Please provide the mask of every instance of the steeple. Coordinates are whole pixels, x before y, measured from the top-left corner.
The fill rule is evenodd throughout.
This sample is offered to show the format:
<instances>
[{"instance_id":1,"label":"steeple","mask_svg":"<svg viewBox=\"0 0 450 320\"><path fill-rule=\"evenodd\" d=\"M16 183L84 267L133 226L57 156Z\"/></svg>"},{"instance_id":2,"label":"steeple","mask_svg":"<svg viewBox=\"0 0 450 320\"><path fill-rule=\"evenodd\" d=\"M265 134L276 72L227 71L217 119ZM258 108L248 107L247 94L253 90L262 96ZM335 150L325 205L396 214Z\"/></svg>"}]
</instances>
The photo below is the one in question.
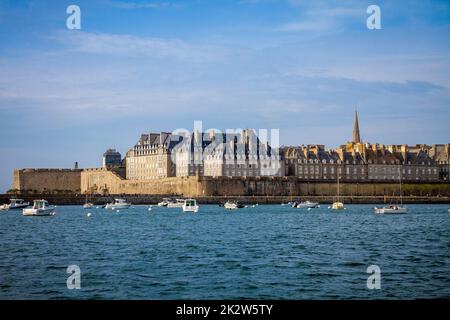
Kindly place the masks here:
<instances>
[{"instance_id":1,"label":"steeple","mask_svg":"<svg viewBox=\"0 0 450 320\"><path fill-rule=\"evenodd\" d=\"M354 125L352 137L352 142L357 143L361 143L361 141L359 129L358 116L357 111L355 108L354 119Z\"/></svg>"}]
</instances>

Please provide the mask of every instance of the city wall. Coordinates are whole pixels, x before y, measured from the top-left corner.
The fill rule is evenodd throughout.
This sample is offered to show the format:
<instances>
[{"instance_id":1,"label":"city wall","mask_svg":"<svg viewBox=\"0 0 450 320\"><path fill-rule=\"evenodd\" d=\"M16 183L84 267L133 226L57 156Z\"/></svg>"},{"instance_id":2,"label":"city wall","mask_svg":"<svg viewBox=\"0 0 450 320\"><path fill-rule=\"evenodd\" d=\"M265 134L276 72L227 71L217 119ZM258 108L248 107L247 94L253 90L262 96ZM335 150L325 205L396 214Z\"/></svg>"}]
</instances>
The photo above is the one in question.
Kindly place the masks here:
<instances>
[{"instance_id":1,"label":"city wall","mask_svg":"<svg viewBox=\"0 0 450 320\"><path fill-rule=\"evenodd\" d=\"M337 185L335 181L323 182L306 182L294 177L205 177L199 176L166 178L146 181L140 180L126 180L116 173L102 168L74 170L64 169L28 169L16 170L14 174L13 189L17 189L21 193L63 193L109 195L179 195L197 197L225 197L242 196L275 197L305 196L334 197L337 193ZM399 183L379 183L347 182L343 181L340 185L340 195L351 197L362 197L399 196ZM403 196L422 197L430 197L435 196L450 197L450 183L403 183Z\"/></svg>"},{"instance_id":2,"label":"city wall","mask_svg":"<svg viewBox=\"0 0 450 320\"><path fill-rule=\"evenodd\" d=\"M13 171L13 183L11 189L19 191L37 192L41 193L54 192L54 193L81 192L81 169L22 169Z\"/></svg>"}]
</instances>

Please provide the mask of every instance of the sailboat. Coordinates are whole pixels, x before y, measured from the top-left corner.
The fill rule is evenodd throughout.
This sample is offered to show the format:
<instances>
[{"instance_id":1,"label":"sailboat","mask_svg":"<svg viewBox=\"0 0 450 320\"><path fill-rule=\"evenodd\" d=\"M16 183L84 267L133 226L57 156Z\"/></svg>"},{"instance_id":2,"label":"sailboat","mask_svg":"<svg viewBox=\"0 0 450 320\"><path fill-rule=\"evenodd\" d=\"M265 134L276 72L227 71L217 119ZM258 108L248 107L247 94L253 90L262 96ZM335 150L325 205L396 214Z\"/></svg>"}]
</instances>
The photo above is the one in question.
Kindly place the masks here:
<instances>
[{"instance_id":1,"label":"sailboat","mask_svg":"<svg viewBox=\"0 0 450 320\"><path fill-rule=\"evenodd\" d=\"M402 199L402 173L399 164L399 181L400 201L400 205L392 204L388 206L380 207L381 208L375 207L374 208L374 212L378 214L402 214L407 213L407 207L403 206Z\"/></svg>"},{"instance_id":2,"label":"sailboat","mask_svg":"<svg viewBox=\"0 0 450 320\"><path fill-rule=\"evenodd\" d=\"M93 203L88 201L88 194L86 194L86 198L85 203L83 206L84 209L88 209L93 207L94 205Z\"/></svg>"},{"instance_id":3,"label":"sailboat","mask_svg":"<svg viewBox=\"0 0 450 320\"><path fill-rule=\"evenodd\" d=\"M345 210L344 205L341 201L340 203L340 193L339 176L339 172L337 172L337 201L332 203L331 209L334 210Z\"/></svg>"}]
</instances>

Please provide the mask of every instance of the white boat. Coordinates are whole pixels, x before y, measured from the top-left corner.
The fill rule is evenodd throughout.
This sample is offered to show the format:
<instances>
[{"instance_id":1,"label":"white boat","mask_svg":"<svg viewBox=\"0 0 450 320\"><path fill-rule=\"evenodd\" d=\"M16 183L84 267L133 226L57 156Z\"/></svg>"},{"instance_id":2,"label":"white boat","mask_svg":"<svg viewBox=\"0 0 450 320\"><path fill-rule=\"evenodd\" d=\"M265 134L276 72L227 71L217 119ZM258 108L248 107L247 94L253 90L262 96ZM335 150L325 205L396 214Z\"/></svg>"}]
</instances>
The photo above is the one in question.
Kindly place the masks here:
<instances>
[{"instance_id":1,"label":"white boat","mask_svg":"<svg viewBox=\"0 0 450 320\"><path fill-rule=\"evenodd\" d=\"M50 206L46 200L34 200L34 203L32 207L23 209L23 215L26 216L51 216L55 215L55 208L54 206Z\"/></svg>"},{"instance_id":2,"label":"white boat","mask_svg":"<svg viewBox=\"0 0 450 320\"><path fill-rule=\"evenodd\" d=\"M175 199L177 200L172 200L167 203L167 207L170 208L182 208L185 202L185 200L183 199Z\"/></svg>"},{"instance_id":3,"label":"white boat","mask_svg":"<svg viewBox=\"0 0 450 320\"><path fill-rule=\"evenodd\" d=\"M224 208L230 210L237 210L238 208L238 204L235 202L231 201L227 201L224 205Z\"/></svg>"},{"instance_id":4,"label":"white boat","mask_svg":"<svg viewBox=\"0 0 450 320\"><path fill-rule=\"evenodd\" d=\"M407 213L407 207L403 206L391 205L383 207L377 208L379 207L374 207L374 212L378 214L402 214Z\"/></svg>"},{"instance_id":5,"label":"white boat","mask_svg":"<svg viewBox=\"0 0 450 320\"><path fill-rule=\"evenodd\" d=\"M88 194L86 194L86 198L85 203L83 206L84 209L89 209L95 206L94 205L92 202L88 201Z\"/></svg>"},{"instance_id":6,"label":"white boat","mask_svg":"<svg viewBox=\"0 0 450 320\"><path fill-rule=\"evenodd\" d=\"M383 207L377 208L379 207L374 207L374 213L379 214L403 214L407 213L407 207L403 206L402 197L402 175L401 168L402 167L398 166L399 172L399 185L400 201L400 205L392 204Z\"/></svg>"},{"instance_id":7,"label":"white boat","mask_svg":"<svg viewBox=\"0 0 450 320\"><path fill-rule=\"evenodd\" d=\"M177 199L167 198L163 198L163 200L157 204L161 207L174 208L182 208L182 207L184 203L184 199Z\"/></svg>"},{"instance_id":8,"label":"white boat","mask_svg":"<svg viewBox=\"0 0 450 320\"><path fill-rule=\"evenodd\" d=\"M332 203L331 209L334 210L344 210L345 208L343 203L341 202L340 201L340 193L339 176L339 172L337 175L337 201Z\"/></svg>"},{"instance_id":9,"label":"white boat","mask_svg":"<svg viewBox=\"0 0 450 320\"><path fill-rule=\"evenodd\" d=\"M319 205L319 203L315 202L305 201L301 201L303 202L297 203L296 208L317 208Z\"/></svg>"},{"instance_id":10,"label":"white boat","mask_svg":"<svg viewBox=\"0 0 450 320\"><path fill-rule=\"evenodd\" d=\"M159 207L167 207L169 200L168 198L162 198L164 199L160 202L158 204Z\"/></svg>"},{"instance_id":11,"label":"white boat","mask_svg":"<svg viewBox=\"0 0 450 320\"><path fill-rule=\"evenodd\" d=\"M85 209L89 209L95 206L94 205L94 204L90 202L88 202L84 204L83 207Z\"/></svg>"},{"instance_id":12,"label":"white boat","mask_svg":"<svg viewBox=\"0 0 450 320\"><path fill-rule=\"evenodd\" d=\"M197 213L199 209L199 207L195 199L185 199L184 202L183 207L182 205L183 212L190 212Z\"/></svg>"},{"instance_id":13,"label":"white boat","mask_svg":"<svg viewBox=\"0 0 450 320\"><path fill-rule=\"evenodd\" d=\"M127 209L132 205L129 203L127 203L125 199L117 198L116 198L114 202L106 204L105 209L117 210L120 209Z\"/></svg>"},{"instance_id":14,"label":"white boat","mask_svg":"<svg viewBox=\"0 0 450 320\"><path fill-rule=\"evenodd\" d=\"M334 202L331 207L332 210L344 210L345 208L344 209L344 204L341 202Z\"/></svg>"},{"instance_id":15,"label":"white boat","mask_svg":"<svg viewBox=\"0 0 450 320\"><path fill-rule=\"evenodd\" d=\"M0 211L5 211L9 210L9 205L8 204L4 204L0 206Z\"/></svg>"},{"instance_id":16,"label":"white boat","mask_svg":"<svg viewBox=\"0 0 450 320\"><path fill-rule=\"evenodd\" d=\"M27 207L31 204L28 202L26 202L22 199L10 199L9 210L20 209L22 209Z\"/></svg>"}]
</instances>

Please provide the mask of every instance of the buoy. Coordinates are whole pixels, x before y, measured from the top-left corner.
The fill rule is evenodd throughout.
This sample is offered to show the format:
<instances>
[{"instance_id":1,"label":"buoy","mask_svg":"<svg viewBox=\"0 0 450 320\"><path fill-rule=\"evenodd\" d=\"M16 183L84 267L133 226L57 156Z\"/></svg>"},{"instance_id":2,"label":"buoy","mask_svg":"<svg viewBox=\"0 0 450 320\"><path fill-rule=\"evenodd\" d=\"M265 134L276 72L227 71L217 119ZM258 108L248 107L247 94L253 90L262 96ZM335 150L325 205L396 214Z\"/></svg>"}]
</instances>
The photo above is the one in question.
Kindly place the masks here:
<instances>
[{"instance_id":1,"label":"buoy","mask_svg":"<svg viewBox=\"0 0 450 320\"><path fill-rule=\"evenodd\" d=\"M151 211L153 209L150 207L149 206L148 211Z\"/></svg>"},{"instance_id":2,"label":"buoy","mask_svg":"<svg viewBox=\"0 0 450 320\"><path fill-rule=\"evenodd\" d=\"M120 212L120 210L115 211L118 212Z\"/></svg>"},{"instance_id":3,"label":"buoy","mask_svg":"<svg viewBox=\"0 0 450 320\"><path fill-rule=\"evenodd\" d=\"M308 208L308 211L311 211L311 208Z\"/></svg>"},{"instance_id":4,"label":"buoy","mask_svg":"<svg viewBox=\"0 0 450 320\"><path fill-rule=\"evenodd\" d=\"M91 213L87 213L87 217L90 217L91 215Z\"/></svg>"},{"instance_id":5,"label":"buoy","mask_svg":"<svg viewBox=\"0 0 450 320\"><path fill-rule=\"evenodd\" d=\"M252 208L255 208L257 206L253 205L252 204Z\"/></svg>"},{"instance_id":6,"label":"buoy","mask_svg":"<svg viewBox=\"0 0 450 320\"><path fill-rule=\"evenodd\" d=\"M330 205L329 207L328 205L328 209L331 209Z\"/></svg>"}]
</instances>

